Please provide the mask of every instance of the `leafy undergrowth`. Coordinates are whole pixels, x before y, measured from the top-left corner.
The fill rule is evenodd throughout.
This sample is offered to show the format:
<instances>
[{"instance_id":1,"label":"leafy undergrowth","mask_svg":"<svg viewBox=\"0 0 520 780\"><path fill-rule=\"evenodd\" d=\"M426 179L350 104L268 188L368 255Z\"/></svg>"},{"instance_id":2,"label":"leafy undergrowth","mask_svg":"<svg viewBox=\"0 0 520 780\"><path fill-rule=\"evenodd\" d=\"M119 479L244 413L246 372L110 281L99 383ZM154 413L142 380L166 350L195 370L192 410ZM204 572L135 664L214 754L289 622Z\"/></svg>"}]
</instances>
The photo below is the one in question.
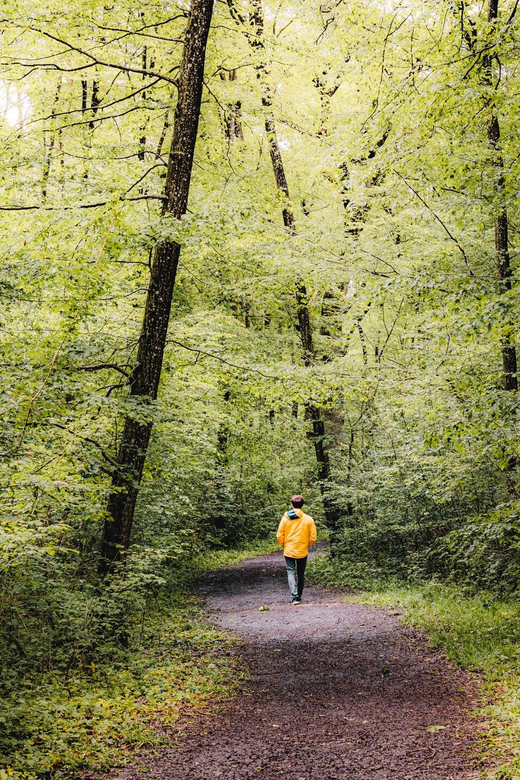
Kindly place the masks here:
<instances>
[{"instance_id":1,"label":"leafy undergrowth","mask_svg":"<svg viewBox=\"0 0 520 780\"><path fill-rule=\"evenodd\" d=\"M482 737L482 754L499 761L491 773L484 776L496 780L520 780L520 605L519 600L498 598L493 593L465 594L454 585L433 582L420 585L410 585L395 581L384 581L377 573L363 572L361 567L347 571L323 556L312 561L309 572L315 584L332 584L354 589L354 593L348 596L349 601L384 607L397 607L403 610L406 622L427 632L434 647L442 648L450 659L465 669L482 673L484 680L483 699L494 703L482 705L478 713L486 718L490 728Z\"/></svg>"},{"instance_id":2,"label":"leafy undergrowth","mask_svg":"<svg viewBox=\"0 0 520 780\"><path fill-rule=\"evenodd\" d=\"M278 546L270 540L252 544L239 551L207 552L191 561L176 578L183 591L171 595L167 607L161 599L154 612L148 612L130 647L118 655L126 660L110 663L92 663L86 667L28 676L22 682L17 678L3 690L0 711L0 780L32 780L76 777L83 772L105 771L128 762L137 752L167 743L170 729L182 714L200 711L212 703L231 697L241 673L235 662L234 643L228 637L205 624L198 603L187 594L189 585L206 571L238 562L246 558L274 551Z\"/></svg>"},{"instance_id":3,"label":"leafy undergrowth","mask_svg":"<svg viewBox=\"0 0 520 780\"><path fill-rule=\"evenodd\" d=\"M231 642L220 633L205 626L198 618L195 607L188 609L175 607L156 616L142 634L140 646L130 652L125 666L93 666L81 674L48 674L42 678L26 680L24 690L19 688L3 700L0 713L0 779L65 778L76 776L84 770L104 770L126 763L136 751L159 745L166 740L169 726L173 726L181 713L203 707L206 702L230 697L238 676Z\"/></svg>"},{"instance_id":4,"label":"leafy undergrowth","mask_svg":"<svg viewBox=\"0 0 520 780\"><path fill-rule=\"evenodd\" d=\"M281 548L277 541L272 539L258 540L242 548L231 550L205 551L199 558L195 559L194 566L202 572L211 569L215 569L224 566L236 564L246 559L281 551Z\"/></svg>"}]
</instances>

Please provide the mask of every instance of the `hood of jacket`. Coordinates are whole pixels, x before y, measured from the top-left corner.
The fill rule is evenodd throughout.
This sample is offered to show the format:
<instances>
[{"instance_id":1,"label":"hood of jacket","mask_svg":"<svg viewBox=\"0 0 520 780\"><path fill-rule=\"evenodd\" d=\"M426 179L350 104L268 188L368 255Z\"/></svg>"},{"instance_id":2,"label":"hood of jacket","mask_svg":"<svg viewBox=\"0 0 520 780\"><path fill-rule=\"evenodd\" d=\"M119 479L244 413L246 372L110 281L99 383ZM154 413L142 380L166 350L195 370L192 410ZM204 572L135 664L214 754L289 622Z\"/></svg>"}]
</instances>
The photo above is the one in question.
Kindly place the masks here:
<instances>
[{"instance_id":1,"label":"hood of jacket","mask_svg":"<svg viewBox=\"0 0 520 780\"><path fill-rule=\"evenodd\" d=\"M285 515L289 520L293 520L301 518L303 515L303 513L301 509L292 508L286 512Z\"/></svg>"}]
</instances>

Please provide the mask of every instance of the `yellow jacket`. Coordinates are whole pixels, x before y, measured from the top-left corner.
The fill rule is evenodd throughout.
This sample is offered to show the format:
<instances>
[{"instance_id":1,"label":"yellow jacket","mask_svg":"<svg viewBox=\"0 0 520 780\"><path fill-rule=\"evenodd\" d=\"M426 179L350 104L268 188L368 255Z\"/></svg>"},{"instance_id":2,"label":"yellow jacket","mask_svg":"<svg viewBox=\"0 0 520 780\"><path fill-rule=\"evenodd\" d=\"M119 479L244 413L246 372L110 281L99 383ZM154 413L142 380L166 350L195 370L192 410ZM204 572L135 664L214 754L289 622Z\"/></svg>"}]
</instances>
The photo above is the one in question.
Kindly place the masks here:
<instances>
[{"instance_id":1,"label":"yellow jacket","mask_svg":"<svg viewBox=\"0 0 520 780\"><path fill-rule=\"evenodd\" d=\"M316 527L313 518L305 514L299 509L294 509L298 517L291 520L285 512L280 522L277 533L277 539L279 543L284 549L284 555L293 558L303 558L307 556L309 548L316 542L317 536Z\"/></svg>"}]
</instances>

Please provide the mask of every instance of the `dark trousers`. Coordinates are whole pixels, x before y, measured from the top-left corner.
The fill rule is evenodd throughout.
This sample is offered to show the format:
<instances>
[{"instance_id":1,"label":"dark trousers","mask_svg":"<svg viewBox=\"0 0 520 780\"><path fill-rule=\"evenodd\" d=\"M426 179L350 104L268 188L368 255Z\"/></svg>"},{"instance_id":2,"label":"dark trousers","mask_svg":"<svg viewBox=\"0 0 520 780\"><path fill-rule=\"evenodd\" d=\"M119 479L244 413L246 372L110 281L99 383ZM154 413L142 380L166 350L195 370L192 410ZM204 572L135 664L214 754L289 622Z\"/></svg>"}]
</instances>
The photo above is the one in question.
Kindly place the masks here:
<instances>
[{"instance_id":1,"label":"dark trousers","mask_svg":"<svg viewBox=\"0 0 520 780\"><path fill-rule=\"evenodd\" d=\"M284 556L288 578L288 583L291 594L293 598L302 596L304 585L305 570L307 561L307 556L297 559L286 556Z\"/></svg>"}]
</instances>

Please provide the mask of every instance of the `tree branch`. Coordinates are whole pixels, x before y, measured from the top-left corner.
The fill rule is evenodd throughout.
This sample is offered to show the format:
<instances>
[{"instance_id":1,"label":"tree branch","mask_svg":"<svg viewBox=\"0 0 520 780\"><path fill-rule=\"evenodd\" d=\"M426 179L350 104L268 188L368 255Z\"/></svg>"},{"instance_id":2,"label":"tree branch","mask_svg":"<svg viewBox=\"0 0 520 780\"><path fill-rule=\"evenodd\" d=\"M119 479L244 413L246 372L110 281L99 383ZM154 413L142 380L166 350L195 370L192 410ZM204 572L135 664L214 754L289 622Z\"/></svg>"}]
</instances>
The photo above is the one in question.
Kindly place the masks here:
<instances>
[{"instance_id":1,"label":"tree branch","mask_svg":"<svg viewBox=\"0 0 520 780\"><path fill-rule=\"evenodd\" d=\"M46 375L43 382L37 392L30 400L27 412L18 444L18 448L22 445L29 420L34 404L42 393L50 377L59 354L64 344L64 340L62 340L55 351L52 358Z\"/></svg>"},{"instance_id":2,"label":"tree branch","mask_svg":"<svg viewBox=\"0 0 520 780\"><path fill-rule=\"evenodd\" d=\"M144 86L125 96L112 101L112 102L104 104L99 104L96 108L99 110L105 109L130 99L134 97L156 85L160 81L157 78L155 81ZM72 109L68 111L59 112L47 116L34 119L25 124L28 125L40 122L44 122L61 116L66 116L77 113L83 113L84 109L80 108L78 109Z\"/></svg>"},{"instance_id":3,"label":"tree branch","mask_svg":"<svg viewBox=\"0 0 520 780\"><path fill-rule=\"evenodd\" d=\"M21 211L36 210L49 211L72 210L79 208L86 209L101 207L106 205L111 201L107 200L88 204L78 204L71 206L43 206L38 204L30 205L15 205L11 206L5 205L0 205L0 211ZM156 200L164 201L167 197L163 195L141 195L127 198L122 196L118 200L123 201Z\"/></svg>"},{"instance_id":4,"label":"tree branch","mask_svg":"<svg viewBox=\"0 0 520 780\"><path fill-rule=\"evenodd\" d=\"M115 69L129 73L136 73L142 75L154 77L176 85L176 80L158 72L146 69L138 68L127 65L121 65L117 63L105 61L98 58L84 50L55 35L35 27L28 27L31 31L36 32L67 47L71 51L78 53L91 60L93 64ZM42 63L36 65L20 63L15 63L25 67L30 67L33 69L41 66L48 67L48 65ZM55 66L58 70L60 67Z\"/></svg>"},{"instance_id":5,"label":"tree branch","mask_svg":"<svg viewBox=\"0 0 520 780\"><path fill-rule=\"evenodd\" d=\"M393 169L395 173L417 197L441 225L447 234L457 247L461 253L463 257L470 276L474 277L474 274L470 266L468 258L464 249L443 221L433 210L420 194L415 189L408 181L405 177L400 174L397 170Z\"/></svg>"},{"instance_id":6,"label":"tree branch","mask_svg":"<svg viewBox=\"0 0 520 780\"><path fill-rule=\"evenodd\" d=\"M202 355L211 358L231 367L238 369L242 371L246 371L258 374L263 377L272 381L278 379L278 377L274 377L266 374L257 369L235 364L215 354L203 350L199 348L191 347L176 340L170 339L166 342L169 344L174 344L182 348L195 353L199 356Z\"/></svg>"},{"instance_id":7,"label":"tree branch","mask_svg":"<svg viewBox=\"0 0 520 780\"><path fill-rule=\"evenodd\" d=\"M134 112L144 110L162 110L162 107L153 107L141 105L142 106L134 106L118 114L112 115L107 115L100 117L92 117L88 119L57 126L55 129L57 131L87 124L91 127L95 123L100 123L111 119L115 120Z\"/></svg>"},{"instance_id":8,"label":"tree branch","mask_svg":"<svg viewBox=\"0 0 520 780\"><path fill-rule=\"evenodd\" d=\"M74 371L96 371L100 370L111 369L115 370L119 372L128 378L131 376L130 372L113 363L102 363L100 364L74 367Z\"/></svg>"},{"instance_id":9,"label":"tree branch","mask_svg":"<svg viewBox=\"0 0 520 780\"><path fill-rule=\"evenodd\" d=\"M148 35L142 31L152 28L155 29L175 21L180 18L186 18L189 12L183 12L160 22L155 22L152 24L144 25L136 30L128 30L121 28L101 25L94 22L97 28L101 30L113 32L120 32L138 35ZM165 38L164 40L178 42L182 39L175 39ZM148 36L152 38L157 36Z\"/></svg>"},{"instance_id":10,"label":"tree branch","mask_svg":"<svg viewBox=\"0 0 520 780\"><path fill-rule=\"evenodd\" d=\"M129 193L133 189L145 179L148 175L150 173L157 168L164 168L167 166L163 163L157 163L149 168L146 172L142 174L143 175L126 190L125 195Z\"/></svg>"},{"instance_id":11,"label":"tree branch","mask_svg":"<svg viewBox=\"0 0 520 780\"><path fill-rule=\"evenodd\" d=\"M93 438L84 436L73 431L64 425L54 421L47 423L50 425L58 428L67 432L73 436L80 439L84 441L92 444L98 448L105 459L114 467L118 468L118 464L116 460L110 456L98 442Z\"/></svg>"}]
</instances>

